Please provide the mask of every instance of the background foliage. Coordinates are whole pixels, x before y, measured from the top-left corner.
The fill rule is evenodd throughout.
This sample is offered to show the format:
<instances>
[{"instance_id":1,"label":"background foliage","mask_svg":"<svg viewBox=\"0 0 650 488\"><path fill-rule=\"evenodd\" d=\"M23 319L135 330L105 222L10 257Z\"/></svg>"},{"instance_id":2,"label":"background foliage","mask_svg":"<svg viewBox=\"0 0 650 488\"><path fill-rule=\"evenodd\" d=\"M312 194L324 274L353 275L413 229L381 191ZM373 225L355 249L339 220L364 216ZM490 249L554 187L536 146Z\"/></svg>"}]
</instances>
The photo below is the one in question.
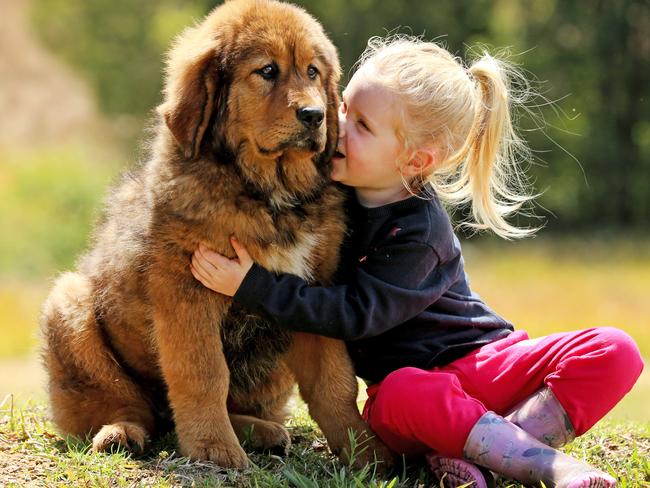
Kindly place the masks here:
<instances>
[{"instance_id":1,"label":"background foliage","mask_svg":"<svg viewBox=\"0 0 650 488\"><path fill-rule=\"evenodd\" d=\"M544 131L535 130L541 121L523 117L521 124L541 164L530 168L538 191L544 192L539 201L551 231L604 229L611 233L647 231L650 220L650 105L647 98L650 81L650 4L642 0L585 0L577 3L555 0L441 0L433 1L371 0L295 0L320 19L339 49L346 75L370 36L399 31L438 39L453 52L464 57L477 44L493 47L509 47L515 61L527 69L546 99L558 103L548 104L540 97L535 108L545 123ZM91 80L102 109L109 114L145 117L160 99L162 55L174 35L219 3L212 0L159 0L155 2L124 0L36 0L33 12L36 27L50 46Z\"/></svg>"}]
</instances>

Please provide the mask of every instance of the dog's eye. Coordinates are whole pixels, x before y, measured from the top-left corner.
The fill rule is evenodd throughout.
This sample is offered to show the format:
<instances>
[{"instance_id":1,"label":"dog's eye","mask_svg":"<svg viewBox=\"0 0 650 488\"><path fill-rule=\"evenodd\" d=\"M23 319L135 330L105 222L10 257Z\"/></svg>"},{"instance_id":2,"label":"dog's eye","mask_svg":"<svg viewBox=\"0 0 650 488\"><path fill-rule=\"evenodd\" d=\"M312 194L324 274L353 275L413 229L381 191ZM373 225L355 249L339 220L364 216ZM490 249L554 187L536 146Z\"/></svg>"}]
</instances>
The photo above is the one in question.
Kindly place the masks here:
<instances>
[{"instance_id":1,"label":"dog's eye","mask_svg":"<svg viewBox=\"0 0 650 488\"><path fill-rule=\"evenodd\" d=\"M273 63L265 66L255 72L267 80L272 80L276 78L278 74L278 70L277 66Z\"/></svg>"},{"instance_id":2,"label":"dog's eye","mask_svg":"<svg viewBox=\"0 0 650 488\"><path fill-rule=\"evenodd\" d=\"M315 66L311 65L308 68L307 73L310 79L315 80L319 72L317 68Z\"/></svg>"}]
</instances>

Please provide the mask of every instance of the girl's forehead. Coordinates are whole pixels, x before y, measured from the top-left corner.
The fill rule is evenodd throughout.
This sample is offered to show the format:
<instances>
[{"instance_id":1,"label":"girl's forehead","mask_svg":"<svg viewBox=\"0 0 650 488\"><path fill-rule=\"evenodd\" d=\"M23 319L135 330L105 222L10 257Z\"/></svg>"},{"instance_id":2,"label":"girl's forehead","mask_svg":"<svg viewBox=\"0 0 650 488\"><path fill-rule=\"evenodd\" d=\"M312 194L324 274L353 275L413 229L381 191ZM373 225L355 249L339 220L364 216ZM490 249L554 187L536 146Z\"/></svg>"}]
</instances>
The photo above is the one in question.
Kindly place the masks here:
<instances>
[{"instance_id":1,"label":"girl's forehead","mask_svg":"<svg viewBox=\"0 0 650 488\"><path fill-rule=\"evenodd\" d=\"M387 105L394 102L395 94L376 77L372 76L372 72L368 72L368 70L359 70L354 75L343 92L343 95L347 97L354 97L361 101L369 99L379 99L373 101L373 105L377 100L381 101L382 109L385 109Z\"/></svg>"}]
</instances>

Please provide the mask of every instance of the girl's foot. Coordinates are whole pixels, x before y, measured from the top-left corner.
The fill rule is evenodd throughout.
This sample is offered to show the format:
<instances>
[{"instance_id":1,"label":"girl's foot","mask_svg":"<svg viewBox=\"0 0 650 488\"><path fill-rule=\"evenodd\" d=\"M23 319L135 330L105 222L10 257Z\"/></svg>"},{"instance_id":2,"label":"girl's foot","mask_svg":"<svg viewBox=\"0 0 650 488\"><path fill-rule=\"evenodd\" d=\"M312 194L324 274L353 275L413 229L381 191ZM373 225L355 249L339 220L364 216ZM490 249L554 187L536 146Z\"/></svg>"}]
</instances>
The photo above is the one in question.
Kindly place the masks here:
<instances>
[{"instance_id":1,"label":"girl's foot","mask_svg":"<svg viewBox=\"0 0 650 488\"><path fill-rule=\"evenodd\" d=\"M566 488L611 488L616 486L615 478L591 466L543 444L523 430L505 419L491 412L486 412L471 430L464 447L464 456L470 461L485 467L497 473L524 483L533 484L543 481L547 487Z\"/></svg>"},{"instance_id":2,"label":"girl's foot","mask_svg":"<svg viewBox=\"0 0 650 488\"><path fill-rule=\"evenodd\" d=\"M556 486L556 488L611 488L616 486L616 481L614 478L603 472L597 471L587 465L584 466L591 469L594 471L580 472L573 474L568 474L565 480L561 480Z\"/></svg>"},{"instance_id":3,"label":"girl's foot","mask_svg":"<svg viewBox=\"0 0 650 488\"><path fill-rule=\"evenodd\" d=\"M426 455L426 462L438 480L443 480L444 486L454 488L465 485L472 488L494 488L495 485L493 477L489 471L476 465L462 459L456 458L451 458L440 456L434 453L430 453Z\"/></svg>"}]
</instances>

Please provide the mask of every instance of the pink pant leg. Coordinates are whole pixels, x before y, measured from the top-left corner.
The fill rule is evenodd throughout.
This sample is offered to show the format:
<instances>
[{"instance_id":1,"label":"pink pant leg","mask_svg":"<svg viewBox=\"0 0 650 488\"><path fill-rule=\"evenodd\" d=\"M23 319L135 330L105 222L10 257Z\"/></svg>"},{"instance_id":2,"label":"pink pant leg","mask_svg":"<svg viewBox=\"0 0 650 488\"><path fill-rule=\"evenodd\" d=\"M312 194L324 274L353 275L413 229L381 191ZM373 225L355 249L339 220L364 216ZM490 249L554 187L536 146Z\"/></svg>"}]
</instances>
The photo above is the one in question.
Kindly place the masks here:
<instances>
[{"instance_id":1,"label":"pink pant leg","mask_svg":"<svg viewBox=\"0 0 650 488\"><path fill-rule=\"evenodd\" d=\"M554 334L537 339L520 341L502 347L509 338L485 346L477 351L442 368L457 375L466 393L479 400L490 410L503 415L522 400L545 385L550 387L570 418L577 435L582 435L615 406L632 387L643 369L643 363L637 345L624 331L609 327L600 327L572 332Z\"/></svg>"},{"instance_id":2,"label":"pink pant leg","mask_svg":"<svg viewBox=\"0 0 650 488\"><path fill-rule=\"evenodd\" d=\"M578 337L571 354L559 361L555 370L546 376L545 381L565 409L572 422L577 435L582 435L609 412L632 388L642 372L644 365L638 347L629 335L618 329L610 327L601 327L583 331Z\"/></svg>"},{"instance_id":3,"label":"pink pant leg","mask_svg":"<svg viewBox=\"0 0 650 488\"><path fill-rule=\"evenodd\" d=\"M503 416L519 402L546 385L550 387L567 412L577 434L581 435L607 413L632 387L644 367L637 346L627 334L617 329L604 327L572 332L555 334L532 340L521 330L504 339L487 345L468 355L441 368L426 371L415 368L404 368L391 373L381 384L370 387L364 415L371 427L390 448L399 453L414 455L432 449L445 456L460 457L464 443L473 425L489 409Z\"/></svg>"},{"instance_id":4,"label":"pink pant leg","mask_svg":"<svg viewBox=\"0 0 650 488\"><path fill-rule=\"evenodd\" d=\"M432 449L444 455L457 457L461 456L465 441L472 427L487 410L479 401L466 395L457 378L452 374L436 371L428 371L408 367L394 371L385 378L380 385L375 385L368 390L369 398L364 409L364 416L372 429L390 449L398 453L410 456L426 453Z\"/></svg>"}]
</instances>

